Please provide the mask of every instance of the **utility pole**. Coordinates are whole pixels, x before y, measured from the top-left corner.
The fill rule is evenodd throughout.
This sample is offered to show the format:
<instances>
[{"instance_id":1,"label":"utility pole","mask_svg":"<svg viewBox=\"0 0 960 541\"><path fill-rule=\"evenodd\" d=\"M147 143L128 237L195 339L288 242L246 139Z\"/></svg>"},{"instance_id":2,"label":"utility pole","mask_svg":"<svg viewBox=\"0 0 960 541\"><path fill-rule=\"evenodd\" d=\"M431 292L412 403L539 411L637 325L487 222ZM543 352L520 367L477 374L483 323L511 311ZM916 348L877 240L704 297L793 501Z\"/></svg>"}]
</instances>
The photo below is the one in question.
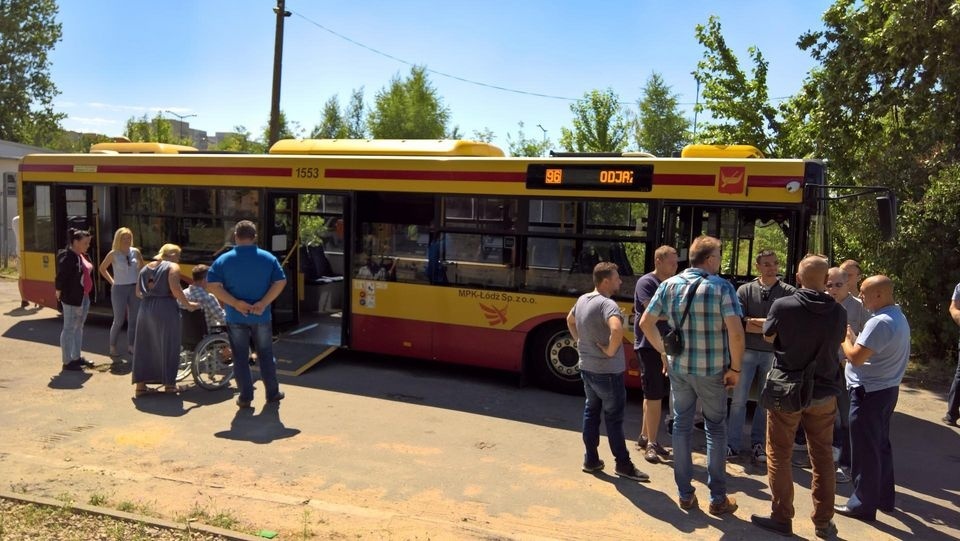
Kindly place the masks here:
<instances>
[{"instance_id":1,"label":"utility pole","mask_svg":"<svg viewBox=\"0 0 960 541\"><path fill-rule=\"evenodd\" d=\"M697 124L699 109L699 101L700 79L696 71L690 73L695 79L696 84L695 105L694 111L693 130L693 143L696 143Z\"/></svg>"},{"instance_id":2,"label":"utility pole","mask_svg":"<svg viewBox=\"0 0 960 541\"><path fill-rule=\"evenodd\" d=\"M275 51L273 71L272 101L271 106L268 148L278 141L280 128L280 97L282 62L283 34L284 30L284 18L290 16L291 12L285 10L285 0L277 0L277 6L273 9L277 16L275 38Z\"/></svg>"},{"instance_id":3,"label":"utility pole","mask_svg":"<svg viewBox=\"0 0 960 541\"><path fill-rule=\"evenodd\" d=\"M542 144L542 154L545 154L547 151L547 129L544 128L541 124L537 124L537 127L542 130L543 139Z\"/></svg>"}]
</instances>

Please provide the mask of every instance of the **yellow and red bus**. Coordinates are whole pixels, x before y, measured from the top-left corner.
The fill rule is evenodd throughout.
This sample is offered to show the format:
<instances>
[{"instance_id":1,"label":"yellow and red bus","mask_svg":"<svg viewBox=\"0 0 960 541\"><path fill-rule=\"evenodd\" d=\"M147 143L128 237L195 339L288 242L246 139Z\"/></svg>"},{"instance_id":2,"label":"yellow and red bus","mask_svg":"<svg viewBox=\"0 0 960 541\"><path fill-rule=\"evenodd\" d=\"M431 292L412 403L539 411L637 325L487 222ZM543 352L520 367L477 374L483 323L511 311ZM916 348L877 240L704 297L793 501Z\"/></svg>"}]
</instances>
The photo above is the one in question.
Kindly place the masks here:
<instances>
[{"instance_id":1,"label":"yellow and red bus","mask_svg":"<svg viewBox=\"0 0 960 541\"><path fill-rule=\"evenodd\" d=\"M102 143L87 154L26 155L19 166L18 188L23 244L21 279L26 299L54 309L55 254L65 244L68 227L87 228L94 234L89 256L97 265L109 250L115 228L132 228L136 245L149 255L169 241L182 246L184 265L209 263L231 243L231 227L242 218L258 223L260 246L278 255L290 280L273 307L280 368L296 374L338 348L488 367L527 374L545 387L565 391L581 389L575 348L564 319L577 296L592 289L591 268L602 260L617 262L625 284L616 299L631 317L635 279L652 269L653 250L664 243L678 248L683 269L689 245L701 233L724 240L723 275L738 283L752 278L754 253L769 247L780 253L786 277L794 277L798 261L808 252L829 253L828 190L823 162L812 160L763 159L753 147L689 146L679 158L659 158L644 154L558 154L545 158L507 157L494 145L469 141L370 140L283 140L274 145L268 155L201 153L189 147L138 143ZM109 313L109 286L97 277L93 307ZM628 385L639 386L638 364L628 344Z\"/></svg>"}]
</instances>

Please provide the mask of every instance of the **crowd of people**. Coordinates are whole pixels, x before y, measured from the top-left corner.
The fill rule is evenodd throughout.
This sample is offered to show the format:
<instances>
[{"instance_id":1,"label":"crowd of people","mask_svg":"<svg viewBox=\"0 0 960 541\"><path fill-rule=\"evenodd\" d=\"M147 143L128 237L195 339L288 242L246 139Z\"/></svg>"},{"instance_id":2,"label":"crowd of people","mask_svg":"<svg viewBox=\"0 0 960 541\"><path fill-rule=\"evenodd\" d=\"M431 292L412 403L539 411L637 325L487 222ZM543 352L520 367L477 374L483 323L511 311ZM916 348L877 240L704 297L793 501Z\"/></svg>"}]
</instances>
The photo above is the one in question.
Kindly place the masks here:
<instances>
[{"instance_id":1,"label":"crowd of people","mask_svg":"<svg viewBox=\"0 0 960 541\"><path fill-rule=\"evenodd\" d=\"M123 226L115 232L112 248L99 266L99 272L109 284L113 315L109 341L110 355L119 360L119 340L123 325L127 324L127 348L130 358L135 399L156 392L175 394L181 391L176 384L181 348L181 310L203 310L208 327L226 326L235 376L239 391L236 403L241 408L250 408L254 392L249 362L252 342L259 365L267 402L278 402L285 397L278 384L275 359L273 355L271 304L284 288L286 277L278 260L270 253L257 247L257 229L252 222L243 219L234 227L235 246L220 253L210 267L198 265L192 269L192 284L185 289L181 287L180 246L165 243L150 261L146 261L139 249L133 246L133 231ZM88 255L92 235L86 230L69 229L69 246L58 253L55 282L56 297L63 313L61 344L63 369L70 371L93 367L93 363L82 356L83 328L90 306L90 295L94 288L93 265Z\"/></svg>"},{"instance_id":2,"label":"crowd of people","mask_svg":"<svg viewBox=\"0 0 960 541\"><path fill-rule=\"evenodd\" d=\"M672 456L658 440L663 401L669 396L672 424L673 465L679 508L689 511L699 507L692 479L691 443L695 412L701 407L707 444L708 513L722 515L739 509L726 487L726 462L747 455L753 464L765 465L772 499L770 513L750 517L758 528L790 536L795 510L791 459L801 434L812 470L812 519L817 537L836 537L835 514L873 522L877 512L893 512L895 500L890 422L910 353L910 327L894 297L893 281L882 275L868 277L859 288L860 266L851 259L832 269L826 257L809 254L799 262L795 287L780 280L777 253L765 249L756 256L757 278L736 289L720 275L722 241L705 235L694 240L687 253L690 266L678 275L678 252L664 245L654 252L654 270L637 280L635 295L635 345L644 393L642 427L637 444L648 463L657 464ZM568 327L577 344L586 399L583 417L584 472L597 473L606 466L598 453L601 416L606 425L609 445L616 460L616 475L645 482L650 477L635 467L623 441L624 387L623 315L612 298L622 284L615 264L601 261L593 270L595 289L581 296L567 316ZM747 404L755 379L762 389L749 430L749 448L742 444ZM836 484L853 481L853 494L845 504L836 503ZM958 418L956 381L944 423L955 424ZM950 308L954 318L960 325L960 285Z\"/></svg>"}]
</instances>

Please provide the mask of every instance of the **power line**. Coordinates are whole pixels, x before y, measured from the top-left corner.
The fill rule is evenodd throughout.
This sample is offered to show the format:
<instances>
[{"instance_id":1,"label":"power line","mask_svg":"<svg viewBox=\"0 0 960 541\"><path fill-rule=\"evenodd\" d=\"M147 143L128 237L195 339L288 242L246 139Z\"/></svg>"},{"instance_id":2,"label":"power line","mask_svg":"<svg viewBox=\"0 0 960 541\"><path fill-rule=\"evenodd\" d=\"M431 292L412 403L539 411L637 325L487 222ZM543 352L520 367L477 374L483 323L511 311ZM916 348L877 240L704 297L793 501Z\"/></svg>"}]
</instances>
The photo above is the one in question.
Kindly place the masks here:
<instances>
[{"instance_id":1,"label":"power line","mask_svg":"<svg viewBox=\"0 0 960 541\"><path fill-rule=\"evenodd\" d=\"M574 98L547 94L511 88L475 80L443 72L422 66L425 71L439 76L477 86L517 94L573 102L583 101L584 98ZM406 60L367 45L333 30L313 20L294 10L293 14L307 22L326 32L354 45L367 50L375 54L408 66L418 66L419 64ZM782 101L792 96L767 98L771 101ZM636 101L621 101L620 105L634 105ZM678 105L696 105L696 102L678 102Z\"/></svg>"}]
</instances>

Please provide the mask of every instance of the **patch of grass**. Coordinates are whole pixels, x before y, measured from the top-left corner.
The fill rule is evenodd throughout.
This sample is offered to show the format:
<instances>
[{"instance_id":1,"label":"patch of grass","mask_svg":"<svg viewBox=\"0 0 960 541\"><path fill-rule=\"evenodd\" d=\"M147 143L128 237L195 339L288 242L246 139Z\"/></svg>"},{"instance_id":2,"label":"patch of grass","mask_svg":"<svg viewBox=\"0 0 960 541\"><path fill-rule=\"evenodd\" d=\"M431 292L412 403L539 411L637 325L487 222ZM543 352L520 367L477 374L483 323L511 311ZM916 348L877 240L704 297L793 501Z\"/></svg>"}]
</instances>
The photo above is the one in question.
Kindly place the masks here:
<instances>
[{"instance_id":1,"label":"patch of grass","mask_svg":"<svg viewBox=\"0 0 960 541\"><path fill-rule=\"evenodd\" d=\"M913 386L933 391L941 392L948 389L954 377L957 359L929 359L921 363L916 356L910 360L903 380Z\"/></svg>"},{"instance_id":2,"label":"patch of grass","mask_svg":"<svg viewBox=\"0 0 960 541\"><path fill-rule=\"evenodd\" d=\"M106 495L98 493L94 493L89 496L88 503L89 505L98 506L102 507L107 505L108 499Z\"/></svg>"},{"instance_id":3,"label":"patch of grass","mask_svg":"<svg viewBox=\"0 0 960 541\"><path fill-rule=\"evenodd\" d=\"M118 503L116 508L120 511L154 517L159 517L162 516L148 504L141 502L133 502L125 500Z\"/></svg>"},{"instance_id":4,"label":"patch of grass","mask_svg":"<svg viewBox=\"0 0 960 541\"><path fill-rule=\"evenodd\" d=\"M313 533L310 528L310 524L311 510L308 508L304 508L302 515L302 521L303 525L301 535L302 540L306 540L313 537Z\"/></svg>"},{"instance_id":5,"label":"patch of grass","mask_svg":"<svg viewBox=\"0 0 960 541\"><path fill-rule=\"evenodd\" d=\"M207 525L218 527L230 530L238 530L242 522L228 510L224 510L210 509L194 501L193 507L184 515L179 514L175 516L175 521L188 523L192 521L197 521Z\"/></svg>"}]
</instances>

